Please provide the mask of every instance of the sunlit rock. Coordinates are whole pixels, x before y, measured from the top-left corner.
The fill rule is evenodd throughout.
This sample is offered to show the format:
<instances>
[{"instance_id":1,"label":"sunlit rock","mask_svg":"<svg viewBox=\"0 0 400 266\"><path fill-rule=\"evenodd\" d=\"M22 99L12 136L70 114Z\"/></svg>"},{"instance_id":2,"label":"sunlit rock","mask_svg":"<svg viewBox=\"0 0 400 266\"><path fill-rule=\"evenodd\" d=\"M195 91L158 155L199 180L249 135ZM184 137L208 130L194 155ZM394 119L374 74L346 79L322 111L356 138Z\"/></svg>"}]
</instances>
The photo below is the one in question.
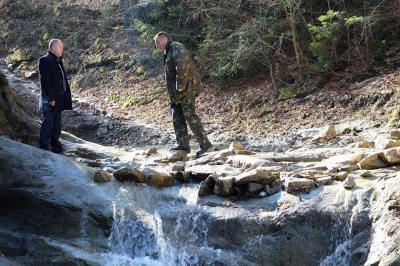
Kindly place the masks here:
<instances>
[{"instance_id":1,"label":"sunlit rock","mask_svg":"<svg viewBox=\"0 0 400 266\"><path fill-rule=\"evenodd\" d=\"M157 148L152 147L154 148L150 148L146 151L146 155L150 156L157 153L158 152Z\"/></svg>"},{"instance_id":2,"label":"sunlit rock","mask_svg":"<svg viewBox=\"0 0 400 266\"><path fill-rule=\"evenodd\" d=\"M343 181L348 177L349 173L346 171L340 171L342 172L335 173L333 176L335 180L339 181Z\"/></svg>"},{"instance_id":3,"label":"sunlit rock","mask_svg":"<svg viewBox=\"0 0 400 266\"><path fill-rule=\"evenodd\" d=\"M235 141L231 143L229 147L229 151L234 152L242 150L245 150L245 147L239 142Z\"/></svg>"},{"instance_id":4,"label":"sunlit rock","mask_svg":"<svg viewBox=\"0 0 400 266\"><path fill-rule=\"evenodd\" d=\"M327 126L318 133L311 141L313 143L318 144L327 142L335 138L337 135L335 128L333 125L328 125L330 126Z\"/></svg>"},{"instance_id":5,"label":"sunlit rock","mask_svg":"<svg viewBox=\"0 0 400 266\"><path fill-rule=\"evenodd\" d=\"M248 171L241 174L235 177L235 184L238 185L244 185L253 182L263 184L261 183L267 184L274 181L276 179L275 178L267 174L266 172L255 169Z\"/></svg>"},{"instance_id":6,"label":"sunlit rock","mask_svg":"<svg viewBox=\"0 0 400 266\"><path fill-rule=\"evenodd\" d=\"M383 150L381 154L379 154L381 159L386 163L389 165L393 165L398 164L400 163L400 155L399 157L400 152L400 148L390 148L392 149Z\"/></svg>"},{"instance_id":7,"label":"sunlit rock","mask_svg":"<svg viewBox=\"0 0 400 266\"><path fill-rule=\"evenodd\" d=\"M286 192L290 193L295 191L302 190L308 191L314 188L315 186L314 180L305 178L291 177L290 177L286 179L284 184Z\"/></svg>"},{"instance_id":8,"label":"sunlit rock","mask_svg":"<svg viewBox=\"0 0 400 266\"><path fill-rule=\"evenodd\" d=\"M243 155L230 155L232 156L228 156L226 163L234 167L244 169L255 168L259 166L268 166L279 165L279 164L271 160L258 158L256 157L249 156Z\"/></svg>"},{"instance_id":9,"label":"sunlit rock","mask_svg":"<svg viewBox=\"0 0 400 266\"><path fill-rule=\"evenodd\" d=\"M351 189L355 187L356 185L356 183L354 177L349 177L351 176L347 177L345 181L343 183L343 187L347 189Z\"/></svg>"},{"instance_id":10,"label":"sunlit rock","mask_svg":"<svg viewBox=\"0 0 400 266\"><path fill-rule=\"evenodd\" d=\"M368 155L357 164L360 168L361 169L370 169L383 168L388 166L385 162L380 159L379 152L376 152Z\"/></svg>"},{"instance_id":11,"label":"sunlit rock","mask_svg":"<svg viewBox=\"0 0 400 266\"><path fill-rule=\"evenodd\" d=\"M331 176L320 176L322 177L318 177L314 179L315 183L315 184L318 188L320 186L328 185L332 184L333 180Z\"/></svg>"},{"instance_id":12,"label":"sunlit rock","mask_svg":"<svg viewBox=\"0 0 400 266\"><path fill-rule=\"evenodd\" d=\"M189 160L188 159L187 153L184 151L173 151L168 154L166 159L170 162L185 161Z\"/></svg>"}]
</instances>

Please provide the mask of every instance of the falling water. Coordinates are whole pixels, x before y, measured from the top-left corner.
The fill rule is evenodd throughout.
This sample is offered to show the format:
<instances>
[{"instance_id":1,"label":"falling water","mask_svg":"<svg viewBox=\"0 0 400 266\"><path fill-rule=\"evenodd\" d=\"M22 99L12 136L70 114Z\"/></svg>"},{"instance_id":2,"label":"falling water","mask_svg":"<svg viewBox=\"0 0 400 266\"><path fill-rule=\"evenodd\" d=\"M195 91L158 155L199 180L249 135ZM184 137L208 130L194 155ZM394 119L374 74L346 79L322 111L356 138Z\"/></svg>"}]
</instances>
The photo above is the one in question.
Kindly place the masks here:
<instances>
[{"instance_id":1,"label":"falling water","mask_svg":"<svg viewBox=\"0 0 400 266\"><path fill-rule=\"evenodd\" d=\"M342 191L342 193L338 193L336 197L336 201L337 203L335 207L337 211L338 218L333 226L332 231L332 238L331 243L336 247L333 253L326 257L321 261L320 266L328 266L335 265L346 266L350 265L351 260L352 238L352 226L354 217L360 207L362 200L362 192L358 193L351 192L347 191Z\"/></svg>"},{"instance_id":2,"label":"falling water","mask_svg":"<svg viewBox=\"0 0 400 266\"><path fill-rule=\"evenodd\" d=\"M168 265L198 265L199 263L196 253L199 248L207 248L207 228L204 214L192 205L195 201L195 190L189 187L185 187L176 192L177 188L171 188L165 198L156 198L156 194L140 191L140 187L129 192L126 188L121 188L119 198L113 202L114 220L109 241L110 252L116 254L129 257L136 259L141 258L152 262L153 264ZM177 213L178 217L168 216L162 219L160 212L168 213L168 209L171 213ZM168 228L168 234L165 234L164 228ZM174 195L179 194L178 199ZM152 195L147 197L144 195Z\"/></svg>"}]
</instances>

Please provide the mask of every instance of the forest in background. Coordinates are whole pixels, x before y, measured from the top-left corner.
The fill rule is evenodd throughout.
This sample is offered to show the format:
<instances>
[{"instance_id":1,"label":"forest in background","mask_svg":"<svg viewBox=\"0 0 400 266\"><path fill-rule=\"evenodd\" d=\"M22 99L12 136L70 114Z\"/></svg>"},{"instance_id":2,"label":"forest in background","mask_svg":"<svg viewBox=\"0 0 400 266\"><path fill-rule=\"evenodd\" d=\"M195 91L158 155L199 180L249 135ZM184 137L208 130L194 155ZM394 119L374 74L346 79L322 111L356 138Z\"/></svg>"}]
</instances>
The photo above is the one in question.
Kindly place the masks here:
<instances>
[{"instance_id":1,"label":"forest in background","mask_svg":"<svg viewBox=\"0 0 400 266\"><path fill-rule=\"evenodd\" d=\"M156 32L163 30L171 34L174 40L184 43L190 50L202 72L207 95L199 97L198 106L209 116L207 124L220 123L214 114L223 115L227 124L239 126L245 117L248 121L246 125L248 130L261 123L273 122L282 101L302 98L317 92L327 92L339 89L348 91L352 85L372 77L397 70L400 65L400 0L360 0L356 1L334 0L319 1L313 0L212 0L107 0L103 1L81 0L54 1L50 0L0 0L0 62L18 70L37 70L37 59L46 52L49 39L58 37L64 41L66 63L75 95L92 98L109 105L118 105L121 114L146 113L150 121L163 124L166 114L155 111L167 105L162 72L161 53L154 49L153 37ZM212 103L213 108L207 111L203 105Z\"/></svg>"}]
</instances>

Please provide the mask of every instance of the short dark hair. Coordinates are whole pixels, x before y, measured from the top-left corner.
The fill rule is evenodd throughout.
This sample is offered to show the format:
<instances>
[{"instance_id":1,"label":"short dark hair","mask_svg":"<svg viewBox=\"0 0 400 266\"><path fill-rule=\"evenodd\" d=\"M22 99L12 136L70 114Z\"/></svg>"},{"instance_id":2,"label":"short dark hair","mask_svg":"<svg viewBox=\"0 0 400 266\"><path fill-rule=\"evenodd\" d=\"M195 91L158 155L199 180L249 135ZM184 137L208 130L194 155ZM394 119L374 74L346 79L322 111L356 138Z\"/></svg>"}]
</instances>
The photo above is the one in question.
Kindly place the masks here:
<instances>
[{"instance_id":1,"label":"short dark hair","mask_svg":"<svg viewBox=\"0 0 400 266\"><path fill-rule=\"evenodd\" d=\"M159 32L154 36L154 40L160 37L164 37L167 38L168 41L172 41L172 39L166 32L162 31Z\"/></svg>"}]
</instances>

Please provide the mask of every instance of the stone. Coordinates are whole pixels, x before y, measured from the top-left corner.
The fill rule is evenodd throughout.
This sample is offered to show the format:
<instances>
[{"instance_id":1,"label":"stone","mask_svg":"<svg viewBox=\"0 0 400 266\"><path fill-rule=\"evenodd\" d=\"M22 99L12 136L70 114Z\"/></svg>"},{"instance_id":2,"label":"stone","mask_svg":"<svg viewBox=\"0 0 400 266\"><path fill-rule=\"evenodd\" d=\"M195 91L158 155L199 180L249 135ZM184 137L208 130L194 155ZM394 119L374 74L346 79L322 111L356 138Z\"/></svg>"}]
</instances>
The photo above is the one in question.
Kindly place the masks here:
<instances>
[{"instance_id":1,"label":"stone","mask_svg":"<svg viewBox=\"0 0 400 266\"><path fill-rule=\"evenodd\" d=\"M400 140L400 130L392 130L390 133L390 138L398 140Z\"/></svg>"},{"instance_id":2,"label":"stone","mask_svg":"<svg viewBox=\"0 0 400 266\"><path fill-rule=\"evenodd\" d=\"M248 171L241 174L235 177L235 184L238 185L245 185L251 182L258 183L263 184L261 183L267 184L274 181L274 177L269 176L266 172L255 169Z\"/></svg>"},{"instance_id":3,"label":"stone","mask_svg":"<svg viewBox=\"0 0 400 266\"><path fill-rule=\"evenodd\" d=\"M380 150L388 149L398 147L400 146L400 140L389 139L388 136L384 135L378 135L378 136L375 140L375 149Z\"/></svg>"},{"instance_id":4,"label":"stone","mask_svg":"<svg viewBox=\"0 0 400 266\"><path fill-rule=\"evenodd\" d=\"M342 171L340 172L339 172L333 175L333 178L338 181L343 181L348 177L349 173L346 171Z\"/></svg>"},{"instance_id":5,"label":"stone","mask_svg":"<svg viewBox=\"0 0 400 266\"><path fill-rule=\"evenodd\" d=\"M111 177L109 173L103 170L99 169L97 169L94 174L94 182L99 182L99 183L103 182L107 182L111 181Z\"/></svg>"},{"instance_id":6,"label":"stone","mask_svg":"<svg viewBox=\"0 0 400 266\"><path fill-rule=\"evenodd\" d=\"M177 171L173 173L174 179L180 182L181 183L187 183L191 181L190 176L188 172L181 171Z\"/></svg>"},{"instance_id":7,"label":"stone","mask_svg":"<svg viewBox=\"0 0 400 266\"><path fill-rule=\"evenodd\" d=\"M219 196L221 197L225 197L232 196L236 194L236 192L234 188L234 177L218 177L214 188L214 193Z\"/></svg>"},{"instance_id":8,"label":"stone","mask_svg":"<svg viewBox=\"0 0 400 266\"><path fill-rule=\"evenodd\" d=\"M316 186L318 187L326 185L328 185L332 184L333 180L332 177L328 176L323 176L321 177L315 178L314 181Z\"/></svg>"},{"instance_id":9,"label":"stone","mask_svg":"<svg viewBox=\"0 0 400 266\"><path fill-rule=\"evenodd\" d=\"M287 168L287 166L282 164L278 165L270 166L258 166L256 169L266 172L268 174L278 173L286 170Z\"/></svg>"},{"instance_id":10,"label":"stone","mask_svg":"<svg viewBox=\"0 0 400 266\"><path fill-rule=\"evenodd\" d=\"M159 172L153 169L149 168L145 168L141 170L144 175L145 175L147 184L148 184L154 187L159 188L169 187L173 185L174 183L174 177L166 173Z\"/></svg>"},{"instance_id":11,"label":"stone","mask_svg":"<svg viewBox=\"0 0 400 266\"><path fill-rule=\"evenodd\" d=\"M173 164L171 167L171 171L175 172L178 171L184 171L184 165L180 164Z\"/></svg>"},{"instance_id":12,"label":"stone","mask_svg":"<svg viewBox=\"0 0 400 266\"><path fill-rule=\"evenodd\" d=\"M234 167L244 169L255 168L259 166L264 166L281 165L273 161L268 159L263 159L251 156L243 155L232 155L227 157L226 163Z\"/></svg>"},{"instance_id":13,"label":"stone","mask_svg":"<svg viewBox=\"0 0 400 266\"><path fill-rule=\"evenodd\" d=\"M355 179L354 178L349 176L350 177L347 177L345 181L343 183L343 187L346 189L351 189L355 187L356 185Z\"/></svg>"},{"instance_id":14,"label":"stone","mask_svg":"<svg viewBox=\"0 0 400 266\"><path fill-rule=\"evenodd\" d=\"M389 165L393 165L398 164L400 163L400 155L399 157L400 152L400 148L390 148L392 149L383 150L381 154L379 154L381 159L386 163Z\"/></svg>"},{"instance_id":15,"label":"stone","mask_svg":"<svg viewBox=\"0 0 400 266\"><path fill-rule=\"evenodd\" d=\"M179 151L172 151L167 155L167 159L169 162L186 161L189 159L186 152L178 150Z\"/></svg>"},{"instance_id":16,"label":"stone","mask_svg":"<svg viewBox=\"0 0 400 266\"><path fill-rule=\"evenodd\" d=\"M112 157L112 162L119 162L120 160L120 158L118 157L114 157L113 159Z\"/></svg>"},{"instance_id":17,"label":"stone","mask_svg":"<svg viewBox=\"0 0 400 266\"><path fill-rule=\"evenodd\" d=\"M215 173L224 171L228 167L225 165L214 165L216 166L208 165L194 165L196 166L187 167L186 166L185 171L189 173L190 177L194 180L201 181L205 180L208 176Z\"/></svg>"},{"instance_id":18,"label":"stone","mask_svg":"<svg viewBox=\"0 0 400 266\"><path fill-rule=\"evenodd\" d=\"M361 161L362 159L362 154L358 153L356 154L344 154L340 155L332 156L316 164L315 167L317 167L326 166L328 170L329 169L335 169L349 165L355 165Z\"/></svg>"},{"instance_id":19,"label":"stone","mask_svg":"<svg viewBox=\"0 0 400 266\"><path fill-rule=\"evenodd\" d=\"M101 136L107 134L108 132L108 128L106 127L99 127L97 130L97 136Z\"/></svg>"},{"instance_id":20,"label":"stone","mask_svg":"<svg viewBox=\"0 0 400 266\"><path fill-rule=\"evenodd\" d=\"M116 177L114 178L121 182L129 181L133 181L141 183L145 182L146 177L142 172L137 169L134 168L134 169L126 167L123 167L113 172L113 176Z\"/></svg>"},{"instance_id":21,"label":"stone","mask_svg":"<svg viewBox=\"0 0 400 266\"><path fill-rule=\"evenodd\" d=\"M317 134L311 141L311 143L319 144L321 143L325 143L335 138L337 135L335 128L333 125L328 125Z\"/></svg>"},{"instance_id":22,"label":"stone","mask_svg":"<svg viewBox=\"0 0 400 266\"><path fill-rule=\"evenodd\" d=\"M250 193L255 193L261 191L264 187L263 185L258 183L251 182L247 184L247 192Z\"/></svg>"},{"instance_id":23,"label":"stone","mask_svg":"<svg viewBox=\"0 0 400 266\"><path fill-rule=\"evenodd\" d=\"M154 148L150 148L146 151L146 155L150 156L151 155L156 154L158 152L156 148L152 147Z\"/></svg>"},{"instance_id":24,"label":"stone","mask_svg":"<svg viewBox=\"0 0 400 266\"><path fill-rule=\"evenodd\" d=\"M234 152L238 151L245 150L245 147L239 142L235 141L231 143L229 147L229 151L234 153Z\"/></svg>"},{"instance_id":25,"label":"stone","mask_svg":"<svg viewBox=\"0 0 400 266\"><path fill-rule=\"evenodd\" d=\"M360 168L361 169L374 169L387 167L388 165L380 159L379 154L377 151L376 153L372 153L368 155L357 164Z\"/></svg>"},{"instance_id":26,"label":"stone","mask_svg":"<svg viewBox=\"0 0 400 266\"><path fill-rule=\"evenodd\" d=\"M304 190L308 191L314 188L315 188L314 180L305 178L291 177L289 177L289 178L285 180L285 188L286 192L290 193L296 191L300 190Z\"/></svg>"},{"instance_id":27,"label":"stone","mask_svg":"<svg viewBox=\"0 0 400 266\"><path fill-rule=\"evenodd\" d=\"M216 182L214 177L209 176L206 180L200 182L200 188L199 186L198 196L201 197L207 196L213 194Z\"/></svg>"},{"instance_id":28,"label":"stone","mask_svg":"<svg viewBox=\"0 0 400 266\"><path fill-rule=\"evenodd\" d=\"M265 186L266 191L269 196L271 196L277 193L281 190L281 182L278 180L276 180Z\"/></svg>"},{"instance_id":29,"label":"stone","mask_svg":"<svg viewBox=\"0 0 400 266\"><path fill-rule=\"evenodd\" d=\"M367 170L368 171L362 171L360 174L361 177L365 178L372 177L373 176L372 172Z\"/></svg>"},{"instance_id":30,"label":"stone","mask_svg":"<svg viewBox=\"0 0 400 266\"><path fill-rule=\"evenodd\" d=\"M358 142L352 143L347 146L349 148L361 148L365 149L372 148L372 147L369 142L365 141L362 141Z\"/></svg>"},{"instance_id":31,"label":"stone","mask_svg":"<svg viewBox=\"0 0 400 266\"><path fill-rule=\"evenodd\" d=\"M280 177L278 178L282 181L284 181L292 177L295 177L302 178L302 175L298 173L290 172L280 172Z\"/></svg>"}]
</instances>

